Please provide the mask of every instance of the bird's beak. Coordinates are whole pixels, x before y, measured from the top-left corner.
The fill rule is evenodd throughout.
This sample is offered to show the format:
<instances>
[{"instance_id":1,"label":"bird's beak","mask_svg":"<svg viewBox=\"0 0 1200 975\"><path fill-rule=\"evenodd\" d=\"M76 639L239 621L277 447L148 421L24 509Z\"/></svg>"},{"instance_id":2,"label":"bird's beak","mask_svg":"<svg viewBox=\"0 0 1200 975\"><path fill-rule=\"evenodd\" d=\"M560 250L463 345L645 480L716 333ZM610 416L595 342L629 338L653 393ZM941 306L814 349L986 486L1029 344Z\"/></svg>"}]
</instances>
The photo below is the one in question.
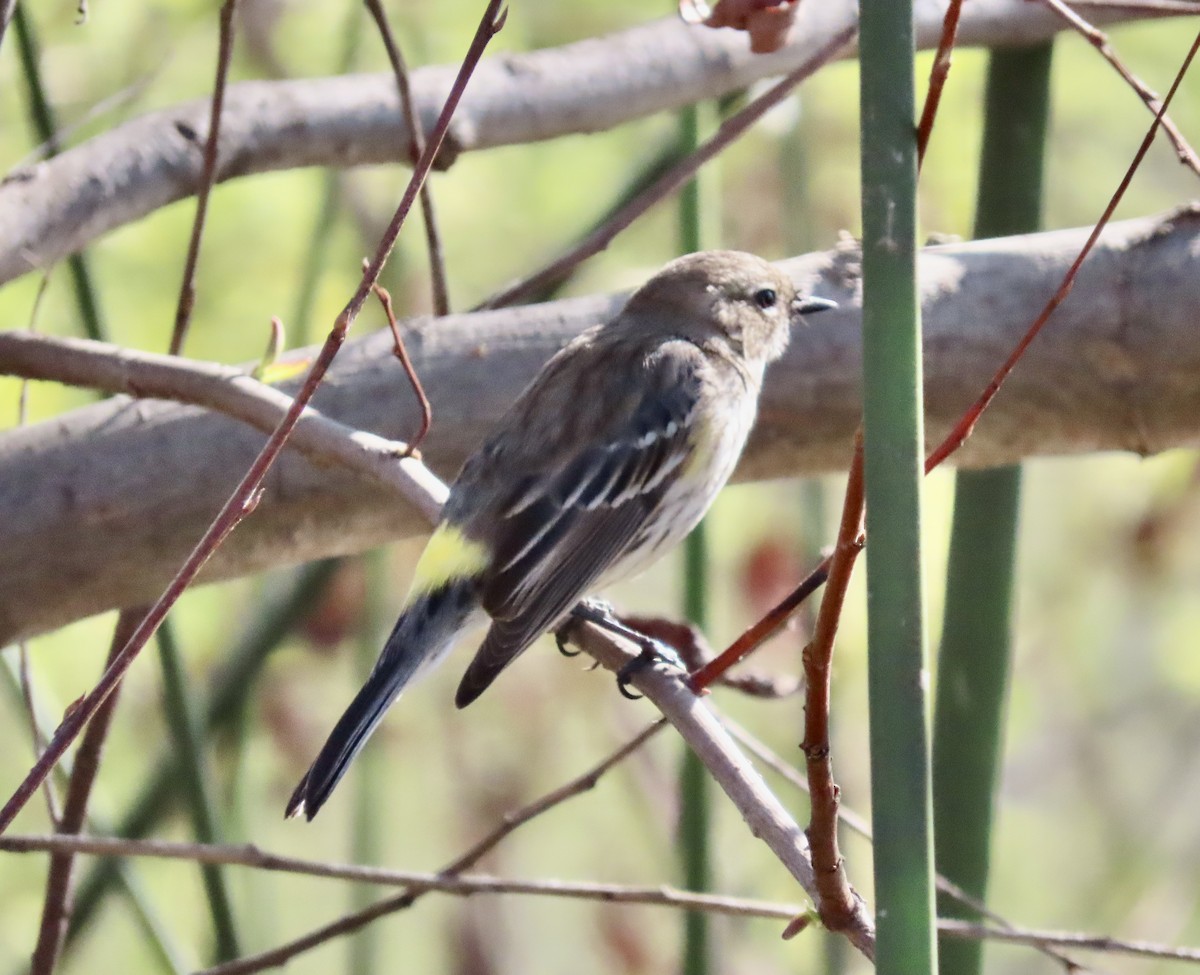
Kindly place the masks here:
<instances>
[{"instance_id":1,"label":"bird's beak","mask_svg":"<svg viewBox=\"0 0 1200 975\"><path fill-rule=\"evenodd\" d=\"M827 299L809 296L810 297L797 297L793 303L793 311L800 314L811 314L827 310L836 309L838 306L837 302Z\"/></svg>"}]
</instances>

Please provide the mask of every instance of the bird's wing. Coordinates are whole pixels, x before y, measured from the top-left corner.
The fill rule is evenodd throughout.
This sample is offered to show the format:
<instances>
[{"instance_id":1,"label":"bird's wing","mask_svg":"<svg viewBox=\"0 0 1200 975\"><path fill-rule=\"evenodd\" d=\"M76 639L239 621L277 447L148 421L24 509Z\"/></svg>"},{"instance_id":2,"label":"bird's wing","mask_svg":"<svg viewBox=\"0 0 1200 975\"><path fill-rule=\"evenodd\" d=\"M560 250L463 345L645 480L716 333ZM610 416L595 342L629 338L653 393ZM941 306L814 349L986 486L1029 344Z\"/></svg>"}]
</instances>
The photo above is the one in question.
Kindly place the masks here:
<instances>
[{"instance_id":1,"label":"bird's wing","mask_svg":"<svg viewBox=\"0 0 1200 975\"><path fill-rule=\"evenodd\" d=\"M519 653L560 618L621 555L658 511L663 495L691 454L692 426L702 385L693 362L666 359L648 370L643 392L618 423L606 423L607 437L585 445L551 444L542 455L566 459L555 467L526 474L492 512L492 561L481 591L482 606L495 621L460 684L457 702L462 707L478 696Z\"/></svg>"}]
</instances>

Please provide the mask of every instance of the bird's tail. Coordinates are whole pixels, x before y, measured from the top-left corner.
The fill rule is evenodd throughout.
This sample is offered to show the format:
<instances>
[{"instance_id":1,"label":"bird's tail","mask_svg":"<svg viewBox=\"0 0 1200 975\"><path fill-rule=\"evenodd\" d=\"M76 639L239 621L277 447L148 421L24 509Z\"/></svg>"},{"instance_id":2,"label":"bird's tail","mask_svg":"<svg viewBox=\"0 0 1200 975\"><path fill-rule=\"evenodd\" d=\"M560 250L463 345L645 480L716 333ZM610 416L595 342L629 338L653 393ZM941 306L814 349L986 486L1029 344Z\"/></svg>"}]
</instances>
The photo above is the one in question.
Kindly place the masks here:
<instances>
[{"instance_id":1,"label":"bird's tail","mask_svg":"<svg viewBox=\"0 0 1200 975\"><path fill-rule=\"evenodd\" d=\"M286 813L288 819L301 814L311 821L334 789L389 707L416 675L437 663L451 647L478 606L472 580L457 580L417 596L401 615L391 633L371 674L340 719L313 764L297 786L287 806Z\"/></svg>"}]
</instances>

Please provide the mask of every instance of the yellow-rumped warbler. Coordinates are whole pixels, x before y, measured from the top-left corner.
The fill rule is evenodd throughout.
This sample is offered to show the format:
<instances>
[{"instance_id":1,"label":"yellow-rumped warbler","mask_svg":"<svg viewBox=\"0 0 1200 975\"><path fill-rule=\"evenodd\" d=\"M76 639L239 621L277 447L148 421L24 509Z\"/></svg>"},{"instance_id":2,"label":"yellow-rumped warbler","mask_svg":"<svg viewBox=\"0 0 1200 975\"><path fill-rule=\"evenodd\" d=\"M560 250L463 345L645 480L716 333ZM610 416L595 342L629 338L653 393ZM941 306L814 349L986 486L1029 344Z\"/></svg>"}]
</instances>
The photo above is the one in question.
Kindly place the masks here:
<instances>
[{"instance_id":1,"label":"yellow-rumped warbler","mask_svg":"<svg viewBox=\"0 0 1200 975\"><path fill-rule=\"evenodd\" d=\"M694 529L733 470L754 421L764 368L784 352L791 326L801 314L833 307L832 301L797 297L791 279L761 258L740 252L713 250L675 259L633 294L615 320L585 331L552 358L499 422L496 430L464 465L453 485L439 523L419 560L406 604L373 670L291 798L286 814L314 817L390 705L418 672L438 662L473 622L491 624L457 691L456 704L461 708L473 701L520 652L565 617L585 592L640 570Z\"/></svg>"}]
</instances>

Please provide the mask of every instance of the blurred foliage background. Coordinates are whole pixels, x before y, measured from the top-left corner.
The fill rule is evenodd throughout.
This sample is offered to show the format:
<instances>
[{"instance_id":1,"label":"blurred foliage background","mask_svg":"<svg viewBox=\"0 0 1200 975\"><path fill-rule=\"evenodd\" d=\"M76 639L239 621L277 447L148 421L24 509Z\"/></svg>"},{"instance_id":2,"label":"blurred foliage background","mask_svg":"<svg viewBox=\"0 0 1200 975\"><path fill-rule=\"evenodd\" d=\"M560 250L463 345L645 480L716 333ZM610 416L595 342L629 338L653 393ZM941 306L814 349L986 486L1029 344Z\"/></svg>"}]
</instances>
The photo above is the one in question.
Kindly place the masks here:
<instances>
[{"instance_id":1,"label":"blurred foliage background","mask_svg":"<svg viewBox=\"0 0 1200 975\"><path fill-rule=\"evenodd\" d=\"M1200 483L1193 451L1151 457L1103 456L1029 462L1021 504L1015 658L990 904L1016 923L1178 943L1200 943L1200 656L1200 560L1191 541L1200 527ZM401 544L333 565L224 727L205 741L222 839L305 856L435 870L489 830L503 813L582 771L650 717L650 707L620 700L606 675L586 673L543 641L468 712L449 706L465 652L404 698L324 814L313 825L282 821L283 802L372 660L404 592L419 544ZM310 316L299 320L296 306L327 174L310 169L236 180L215 189L206 231L188 354L233 363L260 356L272 314L285 318L290 346L320 338L349 294L407 178L407 169L377 166L345 173ZM469 154L432 181L446 245L453 307L464 308L567 244L619 195L635 171L676 137L677 118L661 115L597 135ZM292 971L580 971L656 972L676 966L680 921L668 911L527 898L433 898L350 939L335 941L293 962ZM831 245L840 231L858 232L857 67L847 62L823 71L719 161L721 244L776 257ZM147 109L209 95L216 47L216 3L97 0L80 27L74 0L26 5L40 41L47 92L72 145ZM678 882L672 844L678 743L667 734L589 793L512 836L481 866L498 874L636 883ZM831 537L842 485L836 477L731 488L709 518L713 571L709 603L710 642L722 646L791 586ZM1085 42L1064 34L1055 47L1045 207L1048 229L1095 220L1147 127L1146 109ZM167 347L194 201L179 202L89 248L103 319L114 342L157 352ZM233 79L387 70L383 50L357 3L243 0ZM958 50L921 182L925 232L967 236L972 226L985 52ZM193 591L171 616L197 701L270 604L296 587L298 570ZM164 717L161 669L148 651L126 680L92 807L102 822L117 823L172 744ZM342 882L225 869L242 951L261 950L323 924L371 896ZM835 764L846 804L865 814L868 806L861 567L839 641L834 704ZM211 964L214 933L198 869L186 863L133 863L178 967ZM721 971L863 971L866 965L815 934L782 944L776 923L713 921ZM31 641L30 660L45 713L52 718L91 685L103 662L115 617L108 614ZM648 16L643 3L515 4L490 53L559 44L626 26ZM63 961L62 972L170 970L125 897L109 895ZM635 284L677 252L675 206L664 203L590 262L569 286L580 293ZM748 896L797 900L796 888L720 797L715 804L715 888ZM457 61L470 40L478 4L391 3L391 21L411 66ZM45 857L0 858L0 973L23 971L41 910ZM1112 29L1113 44L1152 88L1165 89L1188 40L1177 21ZM11 30L0 53L0 172L25 162L38 144L27 123L27 95ZM1116 216L1147 215L1197 196L1194 179L1160 139ZM718 691L718 703L795 762L802 719L796 699L762 704ZM954 479L939 472L928 481L929 604L936 648ZM427 311L429 300L422 234L410 223L384 279L404 314ZM682 561L675 555L612 597L629 610L679 613ZM31 761L27 720L7 686L0 700L0 782L16 783ZM55 270L37 321L41 331L82 334L67 273ZM0 289L0 328L26 327L39 281L33 274ZM30 419L42 419L89 401L89 394L42 383L29 390ZM754 658L753 668L796 671L805 620ZM1054 963L1020 947L989 947L988 972L1055 971ZM1200 85L1187 81L1171 114L1194 143L1200 135ZM194 834L177 785L167 814L151 835L188 840ZM870 848L852 837L845 843L851 879L870 898ZM1168 964L1103 958L1100 969L1132 973L1168 972ZM0 380L0 426L16 423L18 384ZM45 804L32 803L19 822L22 833L46 828ZM784 800L806 819L804 799L781 786ZM370 306L359 329L383 325Z\"/></svg>"}]
</instances>

